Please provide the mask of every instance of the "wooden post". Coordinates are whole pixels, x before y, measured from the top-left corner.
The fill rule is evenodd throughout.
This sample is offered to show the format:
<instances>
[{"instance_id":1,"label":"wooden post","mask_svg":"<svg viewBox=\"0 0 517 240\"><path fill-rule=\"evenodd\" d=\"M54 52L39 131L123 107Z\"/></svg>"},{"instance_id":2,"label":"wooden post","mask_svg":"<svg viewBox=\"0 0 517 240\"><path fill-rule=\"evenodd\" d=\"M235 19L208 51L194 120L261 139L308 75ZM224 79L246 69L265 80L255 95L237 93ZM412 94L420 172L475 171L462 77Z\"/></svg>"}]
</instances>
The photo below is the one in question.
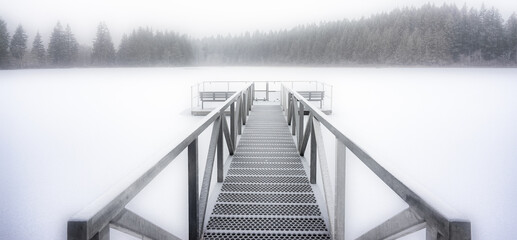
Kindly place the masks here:
<instances>
[{"instance_id":1,"label":"wooden post","mask_svg":"<svg viewBox=\"0 0 517 240\"><path fill-rule=\"evenodd\" d=\"M309 125L311 126L306 126L312 128L311 131L311 144L310 163L310 183L312 184L316 184L317 174L316 168L317 170L317 145L316 138L314 130L314 123L313 123Z\"/></svg>"},{"instance_id":2,"label":"wooden post","mask_svg":"<svg viewBox=\"0 0 517 240\"><path fill-rule=\"evenodd\" d=\"M288 108L287 106L288 110L287 114L289 116L287 117L288 125L291 125L292 123L292 111L293 109L291 101L292 101L292 95L289 91L287 100Z\"/></svg>"},{"instance_id":3,"label":"wooden post","mask_svg":"<svg viewBox=\"0 0 517 240\"><path fill-rule=\"evenodd\" d=\"M221 114L220 118L221 118L220 124L221 124L218 135L217 146L217 176L218 182L223 182L224 174L223 167L224 169L223 154L223 131L225 122L221 119L226 117L223 110L222 110Z\"/></svg>"},{"instance_id":4,"label":"wooden post","mask_svg":"<svg viewBox=\"0 0 517 240\"><path fill-rule=\"evenodd\" d=\"M266 82L266 101L269 101L269 82Z\"/></svg>"},{"instance_id":5,"label":"wooden post","mask_svg":"<svg viewBox=\"0 0 517 240\"><path fill-rule=\"evenodd\" d=\"M247 100L246 93L242 93L241 98L242 99L241 104L241 111L242 121L242 125L246 125L247 116L246 111Z\"/></svg>"},{"instance_id":6,"label":"wooden post","mask_svg":"<svg viewBox=\"0 0 517 240\"><path fill-rule=\"evenodd\" d=\"M230 131L231 139L233 144L234 150L236 146L236 139L235 122L235 102L233 102L230 106Z\"/></svg>"},{"instance_id":7,"label":"wooden post","mask_svg":"<svg viewBox=\"0 0 517 240\"><path fill-rule=\"evenodd\" d=\"M198 240L199 238L198 220L199 216L199 193L198 163L198 140L197 138L191 142L188 147L188 182L189 220L189 240Z\"/></svg>"},{"instance_id":8,"label":"wooden post","mask_svg":"<svg viewBox=\"0 0 517 240\"><path fill-rule=\"evenodd\" d=\"M346 148L343 142L336 138L336 164L335 198L335 217L334 224L335 222L334 231L334 240L344 240L345 236L345 197L346 175Z\"/></svg>"},{"instance_id":9,"label":"wooden post","mask_svg":"<svg viewBox=\"0 0 517 240\"><path fill-rule=\"evenodd\" d=\"M237 121L237 134L240 135L242 134L242 99L241 95L238 99L238 103L237 108L238 106L237 116L238 120Z\"/></svg>"},{"instance_id":10,"label":"wooden post","mask_svg":"<svg viewBox=\"0 0 517 240\"><path fill-rule=\"evenodd\" d=\"M96 234L95 234L91 240L109 240L110 238L110 226L108 223L108 225L104 227L101 231Z\"/></svg>"},{"instance_id":11,"label":"wooden post","mask_svg":"<svg viewBox=\"0 0 517 240\"><path fill-rule=\"evenodd\" d=\"M299 126L298 133L298 148L299 152L301 151L303 139L304 131L304 106L302 102L300 100L299 107L299 117L298 128Z\"/></svg>"},{"instance_id":12,"label":"wooden post","mask_svg":"<svg viewBox=\"0 0 517 240\"><path fill-rule=\"evenodd\" d=\"M291 122L292 130L292 135L296 135L296 124L297 119L296 118L298 111L297 102L293 94L292 99L292 124Z\"/></svg>"}]
</instances>

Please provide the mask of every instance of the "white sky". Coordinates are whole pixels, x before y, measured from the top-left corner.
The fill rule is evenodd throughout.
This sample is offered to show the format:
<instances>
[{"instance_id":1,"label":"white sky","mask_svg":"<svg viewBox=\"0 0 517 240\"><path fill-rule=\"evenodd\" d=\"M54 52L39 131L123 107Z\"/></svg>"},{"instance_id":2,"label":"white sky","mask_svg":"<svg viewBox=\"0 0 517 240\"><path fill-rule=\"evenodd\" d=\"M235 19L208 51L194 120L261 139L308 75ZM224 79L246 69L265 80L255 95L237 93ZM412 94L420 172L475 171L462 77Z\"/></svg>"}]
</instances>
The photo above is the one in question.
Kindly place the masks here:
<instances>
[{"instance_id":1,"label":"white sky","mask_svg":"<svg viewBox=\"0 0 517 240\"><path fill-rule=\"evenodd\" d=\"M95 35L96 27L100 21L106 22L117 45L123 33L128 33L133 29L140 26L148 26L158 30L168 29L195 37L201 37L222 34L238 34L248 31L252 32L256 30L267 31L271 30L288 29L300 24L317 23L321 21L338 20L345 18L354 19L365 17L381 12L388 12L397 7L412 6L418 7L428 2L438 5L443 5L444 0L401 0L397 1L377 0L263 0L259 1L239 0L190 0L186 1L168 0L148 0L142 1L128 0L0 0L0 18L7 22L11 35L18 24L22 24L29 36L31 42L37 31L41 33L46 43L49 35L58 20L63 24L69 24L81 44L86 44L90 45ZM491 0L487 1L475 0L448 0L447 3L454 3L460 7L466 3L470 7L479 8L484 2L487 7L493 6L499 9L505 19L512 13L517 11L517 1L505 0Z\"/></svg>"}]
</instances>

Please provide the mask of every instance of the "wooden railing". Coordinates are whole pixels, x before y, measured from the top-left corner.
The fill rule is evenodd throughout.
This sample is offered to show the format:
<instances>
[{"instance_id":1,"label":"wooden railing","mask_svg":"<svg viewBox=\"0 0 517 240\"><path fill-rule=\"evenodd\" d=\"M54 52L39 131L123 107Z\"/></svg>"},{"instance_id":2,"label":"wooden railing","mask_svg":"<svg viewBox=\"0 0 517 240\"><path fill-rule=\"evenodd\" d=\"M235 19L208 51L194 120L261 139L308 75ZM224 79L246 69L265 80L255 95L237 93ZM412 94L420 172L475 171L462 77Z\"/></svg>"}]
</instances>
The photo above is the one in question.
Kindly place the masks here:
<instances>
[{"instance_id":1,"label":"wooden railing","mask_svg":"<svg viewBox=\"0 0 517 240\"><path fill-rule=\"evenodd\" d=\"M281 104L287 115L288 124L292 126L292 134L297 136L297 144L300 155L304 155L310 137L310 180L311 184L316 184L316 166L319 161L325 199L328 213L331 231L335 240L343 240L345 236L345 195L346 165L346 147L355 155L379 178L386 184L401 198L409 205L407 209L387 220L383 223L367 232L358 238L362 240L395 239L417 231L426 228L426 239L442 239L446 240L471 239L471 222L447 218L378 163L369 155L341 132L331 123L327 116L298 93L287 86L283 84ZM335 182L335 189L331 188L329 173L321 129L321 125L327 128L336 137ZM309 112L307 123L304 132L304 118L305 112Z\"/></svg>"},{"instance_id":2,"label":"wooden railing","mask_svg":"<svg viewBox=\"0 0 517 240\"><path fill-rule=\"evenodd\" d=\"M217 152L217 182L223 182L223 135L226 140L226 144L229 150L229 154L233 155L237 140L237 134L241 134L241 126L245 124L252 104L253 84L249 83L242 90L238 91L225 101L221 107L217 108L204 118L201 123L186 136L163 158L139 170L126 178L94 202L73 216L67 223L67 236L69 240L75 239L82 240L100 239L105 240L109 239L110 226L143 239L179 239L179 238L125 208L130 201L184 150L188 148L188 184L189 240L200 239L204 221L215 157ZM207 160L200 191L199 192L198 163L198 137L206 129L213 124L208 151ZM230 107L230 127L228 125L224 111Z\"/></svg>"}]
</instances>

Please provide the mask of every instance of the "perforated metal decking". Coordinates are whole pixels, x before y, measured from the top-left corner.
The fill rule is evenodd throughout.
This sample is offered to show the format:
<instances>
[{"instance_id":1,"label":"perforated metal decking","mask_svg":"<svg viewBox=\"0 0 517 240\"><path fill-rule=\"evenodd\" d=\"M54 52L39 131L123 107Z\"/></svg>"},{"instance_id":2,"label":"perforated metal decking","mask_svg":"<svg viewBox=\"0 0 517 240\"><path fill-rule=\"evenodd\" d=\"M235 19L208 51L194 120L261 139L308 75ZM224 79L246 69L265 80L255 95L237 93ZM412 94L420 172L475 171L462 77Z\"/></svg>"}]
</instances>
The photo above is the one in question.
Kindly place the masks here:
<instances>
[{"instance_id":1,"label":"perforated metal decking","mask_svg":"<svg viewBox=\"0 0 517 240\"><path fill-rule=\"evenodd\" d=\"M232 159L225 179L212 209L203 235L205 240L239 239L330 239L328 227L314 192L314 187L309 184L305 168L298 153L287 123L279 105L254 105L234 155Z\"/></svg>"}]
</instances>

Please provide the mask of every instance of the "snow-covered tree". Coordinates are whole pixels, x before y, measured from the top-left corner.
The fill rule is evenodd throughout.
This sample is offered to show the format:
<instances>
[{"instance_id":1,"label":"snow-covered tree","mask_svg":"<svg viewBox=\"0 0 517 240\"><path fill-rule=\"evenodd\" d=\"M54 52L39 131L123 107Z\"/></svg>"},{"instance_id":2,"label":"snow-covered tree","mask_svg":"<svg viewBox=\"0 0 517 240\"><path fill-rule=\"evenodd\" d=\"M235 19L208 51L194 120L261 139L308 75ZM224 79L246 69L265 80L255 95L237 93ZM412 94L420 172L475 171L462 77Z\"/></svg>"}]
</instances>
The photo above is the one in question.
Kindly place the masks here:
<instances>
[{"instance_id":1,"label":"snow-covered tree","mask_svg":"<svg viewBox=\"0 0 517 240\"><path fill-rule=\"evenodd\" d=\"M9 67L9 50L8 52L9 44L9 34L7 30L6 24L1 18L0 21L0 69L5 69Z\"/></svg>"},{"instance_id":2,"label":"snow-covered tree","mask_svg":"<svg viewBox=\"0 0 517 240\"><path fill-rule=\"evenodd\" d=\"M34 63L36 67L42 67L46 65L46 52L42 41L41 36L38 31L33 41L31 52L32 56L35 61L35 63Z\"/></svg>"},{"instance_id":3,"label":"snow-covered tree","mask_svg":"<svg viewBox=\"0 0 517 240\"><path fill-rule=\"evenodd\" d=\"M104 66L109 66L114 64L115 60L115 51L113 43L111 38L110 33L105 23L100 23L97 28L96 38L93 43L93 49L91 57L93 65Z\"/></svg>"},{"instance_id":4,"label":"snow-covered tree","mask_svg":"<svg viewBox=\"0 0 517 240\"><path fill-rule=\"evenodd\" d=\"M16 30L15 33L12 38L10 44L10 52L16 62L16 66L18 67L22 67L22 60L26 52L27 46L27 36L21 25L19 25Z\"/></svg>"}]
</instances>

